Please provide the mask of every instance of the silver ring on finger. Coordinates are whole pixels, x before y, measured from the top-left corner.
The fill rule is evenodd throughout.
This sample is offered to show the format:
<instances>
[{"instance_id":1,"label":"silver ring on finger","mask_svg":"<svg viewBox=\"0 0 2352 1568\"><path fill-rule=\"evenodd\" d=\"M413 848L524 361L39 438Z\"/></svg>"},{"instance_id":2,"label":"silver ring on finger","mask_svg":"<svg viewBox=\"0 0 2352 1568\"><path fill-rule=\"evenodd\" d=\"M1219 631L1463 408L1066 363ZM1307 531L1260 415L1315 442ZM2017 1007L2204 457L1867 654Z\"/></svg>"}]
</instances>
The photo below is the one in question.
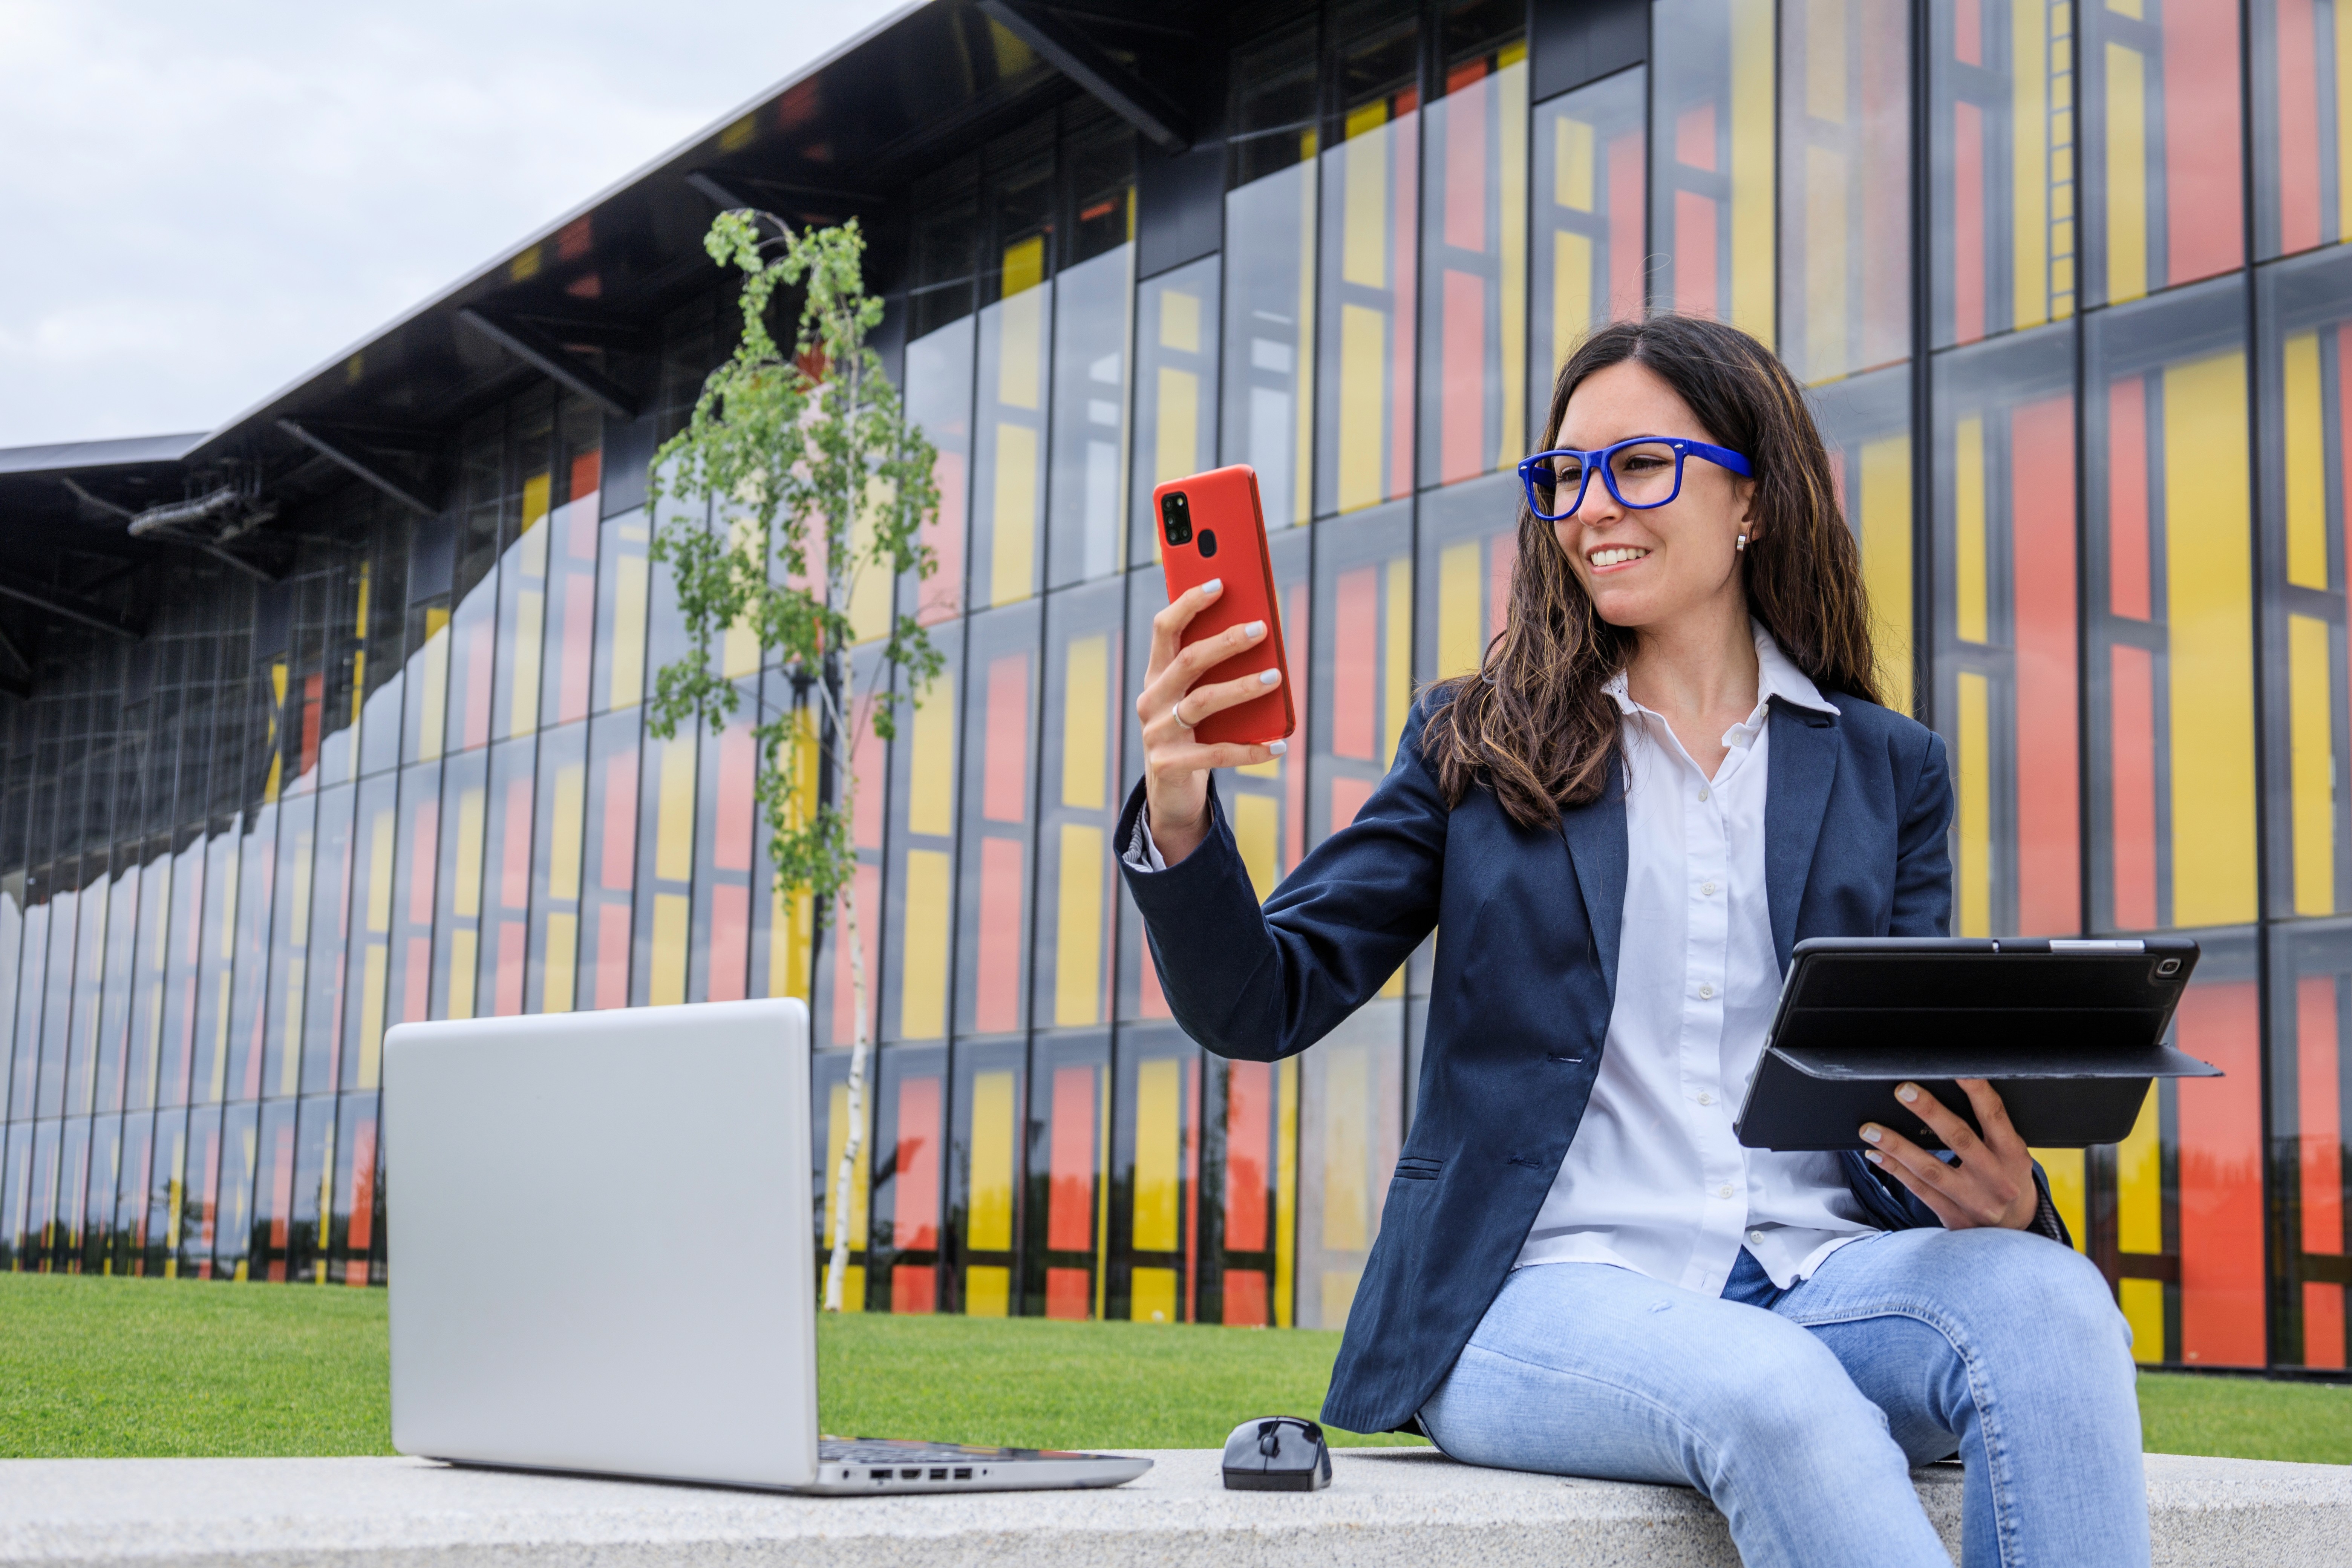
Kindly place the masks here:
<instances>
[{"instance_id":1,"label":"silver ring on finger","mask_svg":"<svg viewBox=\"0 0 2352 1568\"><path fill-rule=\"evenodd\" d=\"M1192 723L1184 720L1181 714L1181 698L1171 705L1171 717L1179 727L1191 731L1194 727Z\"/></svg>"}]
</instances>

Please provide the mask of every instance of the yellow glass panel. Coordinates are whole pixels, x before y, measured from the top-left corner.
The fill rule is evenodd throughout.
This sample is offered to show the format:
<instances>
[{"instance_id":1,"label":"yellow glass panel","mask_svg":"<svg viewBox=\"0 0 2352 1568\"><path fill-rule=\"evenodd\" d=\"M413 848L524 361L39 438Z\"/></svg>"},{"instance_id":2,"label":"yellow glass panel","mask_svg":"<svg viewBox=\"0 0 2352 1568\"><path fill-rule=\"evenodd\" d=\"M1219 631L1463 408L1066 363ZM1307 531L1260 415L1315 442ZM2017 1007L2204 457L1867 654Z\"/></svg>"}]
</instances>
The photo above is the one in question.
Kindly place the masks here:
<instances>
[{"instance_id":1,"label":"yellow glass panel","mask_svg":"<svg viewBox=\"0 0 2352 1568\"><path fill-rule=\"evenodd\" d=\"M1443 679L1476 671L1480 667L1484 643L1482 594L1482 542L1474 538L1447 546L1439 554L1437 679Z\"/></svg>"},{"instance_id":2,"label":"yellow glass panel","mask_svg":"<svg viewBox=\"0 0 2352 1568\"><path fill-rule=\"evenodd\" d=\"M1004 422L997 425L991 567L991 605L1002 605L1027 597L1034 578L1038 433L1028 426Z\"/></svg>"},{"instance_id":3,"label":"yellow glass panel","mask_svg":"<svg viewBox=\"0 0 2352 1568\"><path fill-rule=\"evenodd\" d=\"M1180 1192L1182 1091L1181 1064L1171 1058L1141 1062L1138 1067L1137 1117L1132 1246L1138 1251L1171 1253L1180 1247Z\"/></svg>"},{"instance_id":4,"label":"yellow glass panel","mask_svg":"<svg viewBox=\"0 0 2352 1568\"><path fill-rule=\"evenodd\" d=\"M1041 347L1045 296L1037 292L1026 292L1006 299L1002 307L998 389L998 402L1010 406L1035 411L1041 405ZM1042 246L1041 241L1025 242Z\"/></svg>"},{"instance_id":5,"label":"yellow glass panel","mask_svg":"<svg viewBox=\"0 0 2352 1568\"><path fill-rule=\"evenodd\" d=\"M2106 75L2106 187L2107 299L2121 302L2146 295L2148 288L2147 192L2146 131L2146 60L2138 51L2110 41L2104 51Z\"/></svg>"},{"instance_id":6,"label":"yellow glass panel","mask_svg":"<svg viewBox=\"0 0 2352 1568\"><path fill-rule=\"evenodd\" d=\"M667 881L686 881L691 879L696 747L691 738L682 735L663 743L658 773L659 798L656 816L656 877Z\"/></svg>"},{"instance_id":7,"label":"yellow glass panel","mask_svg":"<svg viewBox=\"0 0 2352 1568\"><path fill-rule=\"evenodd\" d=\"M1775 171L1775 0L1730 0L1730 180L1731 321L1770 347L1775 344L1776 300L1774 268L1776 175Z\"/></svg>"},{"instance_id":8,"label":"yellow glass panel","mask_svg":"<svg viewBox=\"0 0 2352 1568\"><path fill-rule=\"evenodd\" d=\"M1352 302L1341 305L1337 487L1339 510L1345 512L1377 503L1383 499L1383 476L1387 467L1382 432L1388 319L1381 311Z\"/></svg>"},{"instance_id":9,"label":"yellow glass panel","mask_svg":"<svg viewBox=\"0 0 2352 1568\"><path fill-rule=\"evenodd\" d=\"M2012 222L2013 326L2021 329L2049 321L2049 163L2047 16L2048 0L2011 0L2011 180L2014 210Z\"/></svg>"},{"instance_id":10,"label":"yellow glass panel","mask_svg":"<svg viewBox=\"0 0 2352 1568\"><path fill-rule=\"evenodd\" d=\"M2143 1363L2159 1363L2164 1360L2165 1327L2163 1284L2158 1280L2144 1279L2125 1279L2118 1281L2119 1306L2132 1333L2134 1361Z\"/></svg>"},{"instance_id":11,"label":"yellow glass panel","mask_svg":"<svg viewBox=\"0 0 2352 1568\"><path fill-rule=\"evenodd\" d=\"M1162 365L1157 371L1156 444L1153 481L1155 485L1188 477L1195 471L1199 449L1199 379L1195 373Z\"/></svg>"},{"instance_id":12,"label":"yellow glass panel","mask_svg":"<svg viewBox=\"0 0 2352 1568\"><path fill-rule=\"evenodd\" d=\"M1816 120L1843 124L1846 117L1847 30L1848 26L1846 0L1806 0L1805 33L1806 63L1804 87L1808 116Z\"/></svg>"},{"instance_id":13,"label":"yellow glass panel","mask_svg":"<svg viewBox=\"0 0 2352 1568\"><path fill-rule=\"evenodd\" d=\"M866 1271L862 1265L850 1264L845 1268L843 1274L843 1310L846 1313L863 1312L866 1309Z\"/></svg>"},{"instance_id":14,"label":"yellow glass panel","mask_svg":"<svg viewBox=\"0 0 2352 1568\"><path fill-rule=\"evenodd\" d=\"M1890 706L1908 714L1913 707L1912 546L1910 442L1906 434L1866 443L1862 449L1860 484L1862 558L1865 586L1876 625L1875 638L1882 693Z\"/></svg>"},{"instance_id":15,"label":"yellow glass panel","mask_svg":"<svg viewBox=\"0 0 2352 1568\"><path fill-rule=\"evenodd\" d=\"M2042 1165L2053 1206L2067 1228L2076 1251L2085 1251L2088 1234L2085 1152L2079 1149L2032 1150L2032 1156Z\"/></svg>"},{"instance_id":16,"label":"yellow glass panel","mask_svg":"<svg viewBox=\"0 0 2352 1568\"><path fill-rule=\"evenodd\" d=\"M2288 618L2290 755L2294 909L2297 914L2326 914L2335 912L2334 792L2330 635L2326 620L2292 614Z\"/></svg>"},{"instance_id":17,"label":"yellow glass panel","mask_svg":"<svg viewBox=\"0 0 2352 1568\"><path fill-rule=\"evenodd\" d=\"M1411 651L1412 605L1412 562L1402 555L1389 562L1384 595L1385 666L1382 698L1383 724L1381 759L1391 758L1400 742L1412 700Z\"/></svg>"},{"instance_id":18,"label":"yellow glass panel","mask_svg":"<svg viewBox=\"0 0 2352 1568\"><path fill-rule=\"evenodd\" d=\"M365 951L362 962L362 1017L361 1048L355 1088L363 1090L375 1089L379 1085L387 977L387 952L383 946L371 944Z\"/></svg>"},{"instance_id":19,"label":"yellow glass panel","mask_svg":"<svg viewBox=\"0 0 2352 1568\"><path fill-rule=\"evenodd\" d=\"M1331 1250L1364 1250L1370 1247L1370 1225L1368 1188L1371 1063L1370 1049L1361 1046L1328 1046L1324 1078L1322 1247Z\"/></svg>"},{"instance_id":20,"label":"yellow glass panel","mask_svg":"<svg viewBox=\"0 0 2352 1568\"><path fill-rule=\"evenodd\" d=\"M1345 117L1343 128L1343 140L1350 140L1375 131L1388 122L1388 106L1384 100L1367 103L1348 112Z\"/></svg>"},{"instance_id":21,"label":"yellow glass panel","mask_svg":"<svg viewBox=\"0 0 2352 1568\"><path fill-rule=\"evenodd\" d=\"M1055 1025L1076 1026L1099 1023L1103 993L1101 962L1104 926L1103 898L1105 868L1104 830L1097 826L1066 823L1060 827L1060 857L1055 963Z\"/></svg>"},{"instance_id":22,"label":"yellow glass panel","mask_svg":"<svg viewBox=\"0 0 2352 1568\"><path fill-rule=\"evenodd\" d=\"M611 658L608 672L607 708L621 709L640 701L643 689L646 627L649 585L648 563L642 555L623 554L616 562ZM642 526L621 528L622 538L642 541L646 531Z\"/></svg>"},{"instance_id":23,"label":"yellow glass panel","mask_svg":"<svg viewBox=\"0 0 2352 1568\"><path fill-rule=\"evenodd\" d=\"M2117 1247L2123 1252L2154 1256L2163 1251L2158 1088L2151 1086L2130 1132L2116 1148Z\"/></svg>"},{"instance_id":24,"label":"yellow glass panel","mask_svg":"<svg viewBox=\"0 0 2352 1568\"><path fill-rule=\"evenodd\" d=\"M1034 236L1019 241L1004 250L1003 272L1003 295L1008 299L1037 286L1044 280L1044 237Z\"/></svg>"},{"instance_id":25,"label":"yellow glass panel","mask_svg":"<svg viewBox=\"0 0 2352 1568\"><path fill-rule=\"evenodd\" d=\"M901 981L901 1035L908 1038L938 1038L944 1034L948 938L951 889L950 857L943 851L910 849L907 857L904 931L904 972Z\"/></svg>"},{"instance_id":26,"label":"yellow glass panel","mask_svg":"<svg viewBox=\"0 0 2352 1568\"><path fill-rule=\"evenodd\" d=\"M555 783L548 874L548 895L555 900L572 900L579 896L584 805L584 763L573 763L559 766Z\"/></svg>"},{"instance_id":27,"label":"yellow glass panel","mask_svg":"<svg viewBox=\"0 0 2352 1568\"><path fill-rule=\"evenodd\" d=\"M388 933L394 881L393 861L397 815L387 808L376 814L372 826L368 866L369 890L366 916L367 930L375 933Z\"/></svg>"},{"instance_id":28,"label":"yellow glass panel","mask_svg":"<svg viewBox=\"0 0 2352 1568\"><path fill-rule=\"evenodd\" d=\"M870 480L853 538L854 574L846 611L851 623L853 641L861 644L887 636L891 628L892 576L887 567L873 563L877 521L896 501L896 487L877 479Z\"/></svg>"},{"instance_id":29,"label":"yellow glass panel","mask_svg":"<svg viewBox=\"0 0 2352 1568\"><path fill-rule=\"evenodd\" d=\"M1592 325L1593 255L1591 237L1563 230L1554 232L1553 260L1553 330L1550 363L1562 366Z\"/></svg>"},{"instance_id":30,"label":"yellow glass panel","mask_svg":"<svg viewBox=\"0 0 2352 1568\"><path fill-rule=\"evenodd\" d=\"M1313 406L1316 354L1315 273L1317 251L1318 182L1303 178L1295 182L1301 199L1300 214L1298 306L1297 315L1298 340L1296 382L1294 494L1292 521L1303 521L1311 515L1313 467L1307 456L1314 451ZM1312 132L1307 135L1307 158L1314 157Z\"/></svg>"},{"instance_id":31,"label":"yellow glass panel","mask_svg":"<svg viewBox=\"0 0 2352 1568\"><path fill-rule=\"evenodd\" d=\"M945 671L923 689L909 724L911 753L909 770L908 826L911 833L944 837L952 831L952 793L954 761L954 677Z\"/></svg>"},{"instance_id":32,"label":"yellow glass panel","mask_svg":"<svg viewBox=\"0 0 2352 1568\"><path fill-rule=\"evenodd\" d=\"M516 595L516 624L512 646L509 735L513 738L533 733L538 726L538 702L541 687L541 658L543 631L543 594L540 589L523 588ZM530 537L544 542L543 532Z\"/></svg>"},{"instance_id":33,"label":"yellow glass panel","mask_svg":"<svg viewBox=\"0 0 2352 1568\"><path fill-rule=\"evenodd\" d=\"M452 911L458 919L478 918L484 832L485 792L479 785L460 790L452 889Z\"/></svg>"},{"instance_id":34,"label":"yellow glass panel","mask_svg":"<svg viewBox=\"0 0 2352 1568\"><path fill-rule=\"evenodd\" d=\"M446 1016L453 1019L468 1019L473 1016L478 946L477 932L469 928L451 931L449 939L449 976Z\"/></svg>"},{"instance_id":35,"label":"yellow glass panel","mask_svg":"<svg viewBox=\"0 0 2352 1568\"><path fill-rule=\"evenodd\" d=\"M1098 810L1106 805L1106 778L1108 770L1108 646L1107 633L1074 638L1066 650L1062 798L1064 805Z\"/></svg>"},{"instance_id":36,"label":"yellow glass panel","mask_svg":"<svg viewBox=\"0 0 2352 1568\"><path fill-rule=\"evenodd\" d=\"M2173 921L2179 926L2197 926L2252 920L2257 912L2251 557L2244 374L2242 355L2231 353L2168 367L2164 374L2164 430L2173 858Z\"/></svg>"},{"instance_id":37,"label":"yellow glass panel","mask_svg":"<svg viewBox=\"0 0 2352 1568\"><path fill-rule=\"evenodd\" d=\"M822 1171L824 1209L823 1244L828 1247L835 1244L839 1222L838 1203L838 1174L849 1127L848 1087L845 1081L831 1086L827 1117L827 1142L825 1160ZM868 1182L872 1139L862 1139L853 1170L849 1207L849 1248L863 1251L868 1245Z\"/></svg>"},{"instance_id":38,"label":"yellow glass panel","mask_svg":"<svg viewBox=\"0 0 2352 1568\"><path fill-rule=\"evenodd\" d=\"M2328 547L2326 498L2326 447L2320 356L2316 333L2305 332L2288 337L2284 343L2284 496L2288 581L2294 584L2323 591L2328 589Z\"/></svg>"},{"instance_id":39,"label":"yellow glass panel","mask_svg":"<svg viewBox=\"0 0 2352 1568\"><path fill-rule=\"evenodd\" d=\"M1983 428L1981 416L1970 416L1957 422L1954 470L1956 540L1955 593L1958 637L1979 644L1988 640L1989 609Z\"/></svg>"},{"instance_id":40,"label":"yellow glass panel","mask_svg":"<svg viewBox=\"0 0 2352 1568\"><path fill-rule=\"evenodd\" d=\"M971 1155L966 1246L971 1251L1010 1251L1013 1242L1013 1159L1015 1129L1014 1073L1007 1070L977 1073L973 1079L970 1141Z\"/></svg>"},{"instance_id":41,"label":"yellow glass panel","mask_svg":"<svg viewBox=\"0 0 2352 1568\"><path fill-rule=\"evenodd\" d=\"M1555 181L1553 197L1556 205L1578 211L1592 212L1596 197L1595 132L1593 125L1563 114L1555 118L1554 153Z\"/></svg>"},{"instance_id":42,"label":"yellow glass panel","mask_svg":"<svg viewBox=\"0 0 2352 1568\"><path fill-rule=\"evenodd\" d=\"M550 911L544 918L543 994L540 1010L550 1015L572 1011L575 994L577 936L577 916L572 912Z\"/></svg>"},{"instance_id":43,"label":"yellow glass panel","mask_svg":"<svg viewBox=\"0 0 2352 1568\"><path fill-rule=\"evenodd\" d=\"M1276 1327L1292 1327L1296 1269L1296 1240L1297 1175L1297 1058L1294 1056L1276 1064L1277 1126L1275 1249L1275 1299L1272 1309Z\"/></svg>"},{"instance_id":44,"label":"yellow glass panel","mask_svg":"<svg viewBox=\"0 0 2352 1568\"><path fill-rule=\"evenodd\" d=\"M655 1005L675 1005L685 1001L688 951L690 900L685 894L656 894L654 900L649 1000Z\"/></svg>"},{"instance_id":45,"label":"yellow glass panel","mask_svg":"<svg viewBox=\"0 0 2352 1568\"><path fill-rule=\"evenodd\" d=\"M1320 1279L1320 1325L1327 1330L1344 1327L1351 1310L1353 1298L1360 1279L1360 1271L1324 1270Z\"/></svg>"},{"instance_id":46,"label":"yellow glass panel","mask_svg":"<svg viewBox=\"0 0 2352 1568\"><path fill-rule=\"evenodd\" d=\"M1198 353L1201 345L1202 300L1199 296L1174 289L1161 290L1159 340L1160 346L1183 353Z\"/></svg>"},{"instance_id":47,"label":"yellow glass panel","mask_svg":"<svg viewBox=\"0 0 2352 1568\"><path fill-rule=\"evenodd\" d=\"M1279 809L1276 799L1260 794L1237 794L1230 802L1234 837L1260 901L1271 894L1277 883Z\"/></svg>"},{"instance_id":48,"label":"yellow glass panel","mask_svg":"<svg viewBox=\"0 0 2352 1568\"><path fill-rule=\"evenodd\" d=\"M446 720L446 694L449 658L448 611L436 607L426 611L426 641L421 657L419 672L422 681L417 754L421 761L433 761L442 754Z\"/></svg>"},{"instance_id":49,"label":"yellow glass panel","mask_svg":"<svg viewBox=\"0 0 2352 1568\"><path fill-rule=\"evenodd\" d=\"M1178 1321L1178 1271L1172 1268L1138 1267L1131 1269L1130 1309L1131 1320L1138 1322L1174 1322Z\"/></svg>"},{"instance_id":50,"label":"yellow glass panel","mask_svg":"<svg viewBox=\"0 0 2352 1568\"><path fill-rule=\"evenodd\" d=\"M1982 674L1962 671L1958 679L1958 700L1957 845L1958 934L1968 938L1991 935L1991 831L1990 823L1989 683Z\"/></svg>"},{"instance_id":51,"label":"yellow glass panel","mask_svg":"<svg viewBox=\"0 0 2352 1568\"><path fill-rule=\"evenodd\" d=\"M1010 1290L1010 1270L1002 1266L971 1266L965 1271L965 1311L968 1316L1003 1317L1009 1314Z\"/></svg>"}]
</instances>

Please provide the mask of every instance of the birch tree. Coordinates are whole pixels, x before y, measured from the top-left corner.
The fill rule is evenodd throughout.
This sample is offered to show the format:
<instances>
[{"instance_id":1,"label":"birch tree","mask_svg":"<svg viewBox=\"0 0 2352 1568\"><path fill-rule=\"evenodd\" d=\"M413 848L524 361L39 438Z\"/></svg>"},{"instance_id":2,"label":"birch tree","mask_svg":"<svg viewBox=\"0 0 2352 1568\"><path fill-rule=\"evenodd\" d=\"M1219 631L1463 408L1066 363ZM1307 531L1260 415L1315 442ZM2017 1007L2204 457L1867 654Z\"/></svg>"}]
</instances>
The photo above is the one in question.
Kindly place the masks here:
<instances>
[{"instance_id":1,"label":"birch tree","mask_svg":"<svg viewBox=\"0 0 2352 1568\"><path fill-rule=\"evenodd\" d=\"M826 1310L842 1310L854 1174L861 1149L872 1016L852 827L861 780L856 762L864 737L895 737L897 705L939 675L944 661L916 617L899 613L896 584L937 568L921 530L937 512L934 453L866 342L884 309L863 287L863 237L856 224L797 232L771 216L736 210L716 219L704 242L715 263L740 273L741 334L730 357L705 380L688 426L656 453L650 498L709 506L709 521L692 509L659 529L652 554L672 569L691 650L657 672L649 725L664 740L695 720L710 728L735 721L746 693L714 653L748 637L759 647L758 668L781 668L792 693L786 702L755 696L756 792L776 884L829 914L848 955L854 1019L843 1154L832 1180L833 1241L824 1290ZM797 291L801 301L788 346L771 330L771 316ZM861 636L879 642L878 657L856 661L849 650ZM873 666L861 688L858 663Z\"/></svg>"}]
</instances>

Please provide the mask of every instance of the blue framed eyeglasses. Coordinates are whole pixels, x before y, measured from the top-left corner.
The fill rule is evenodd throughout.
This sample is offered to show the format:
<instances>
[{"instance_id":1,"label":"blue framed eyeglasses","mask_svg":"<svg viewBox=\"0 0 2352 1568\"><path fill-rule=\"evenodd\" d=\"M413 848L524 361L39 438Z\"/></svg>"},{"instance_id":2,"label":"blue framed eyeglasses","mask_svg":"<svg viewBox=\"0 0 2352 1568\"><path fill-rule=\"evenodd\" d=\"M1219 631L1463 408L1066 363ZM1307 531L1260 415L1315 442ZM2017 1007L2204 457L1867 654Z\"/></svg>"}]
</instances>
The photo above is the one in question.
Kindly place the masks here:
<instances>
[{"instance_id":1,"label":"blue framed eyeglasses","mask_svg":"<svg viewBox=\"0 0 2352 1568\"><path fill-rule=\"evenodd\" d=\"M1517 469L1531 509L1538 519L1556 521L1573 516L1582 503L1591 474L1598 469L1611 495L1628 509L1647 510L1667 505L1678 497L1686 457L1701 458L1744 478L1753 478L1753 467L1745 456L1722 447L1688 439L1643 437L1591 450L1559 448L1538 453L1521 461ZM1562 494L1570 499L1565 510L1554 510Z\"/></svg>"}]
</instances>

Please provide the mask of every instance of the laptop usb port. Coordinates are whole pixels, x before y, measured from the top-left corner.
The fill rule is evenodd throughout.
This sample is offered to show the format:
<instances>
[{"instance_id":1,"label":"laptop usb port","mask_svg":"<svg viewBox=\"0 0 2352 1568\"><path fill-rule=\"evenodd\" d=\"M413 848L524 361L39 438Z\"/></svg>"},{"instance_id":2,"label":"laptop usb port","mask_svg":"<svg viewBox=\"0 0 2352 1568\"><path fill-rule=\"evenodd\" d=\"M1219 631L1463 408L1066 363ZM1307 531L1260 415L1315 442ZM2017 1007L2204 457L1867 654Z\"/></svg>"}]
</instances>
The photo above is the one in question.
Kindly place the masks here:
<instances>
[{"instance_id":1,"label":"laptop usb port","mask_svg":"<svg viewBox=\"0 0 2352 1568\"><path fill-rule=\"evenodd\" d=\"M948 1470L944 1468L934 1468L929 1469L928 1479L931 1480L940 1480L948 1479Z\"/></svg>"},{"instance_id":2,"label":"laptop usb port","mask_svg":"<svg viewBox=\"0 0 2352 1568\"><path fill-rule=\"evenodd\" d=\"M869 1470L869 1479L877 1480L886 1480L891 1478L893 1472L888 1468L874 1468Z\"/></svg>"},{"instance_id":3,"label":"laptop usb port","mask_svg":"<svg viewBox=\"0 0 2352 1568\"><path fill-rule=\"evenodd\" d=\"M956 1468L953 1472L953 1479L960 1480L970 1480L972 1476L972 1470L968 1468Z\"/></svg>"}]
</instances>

